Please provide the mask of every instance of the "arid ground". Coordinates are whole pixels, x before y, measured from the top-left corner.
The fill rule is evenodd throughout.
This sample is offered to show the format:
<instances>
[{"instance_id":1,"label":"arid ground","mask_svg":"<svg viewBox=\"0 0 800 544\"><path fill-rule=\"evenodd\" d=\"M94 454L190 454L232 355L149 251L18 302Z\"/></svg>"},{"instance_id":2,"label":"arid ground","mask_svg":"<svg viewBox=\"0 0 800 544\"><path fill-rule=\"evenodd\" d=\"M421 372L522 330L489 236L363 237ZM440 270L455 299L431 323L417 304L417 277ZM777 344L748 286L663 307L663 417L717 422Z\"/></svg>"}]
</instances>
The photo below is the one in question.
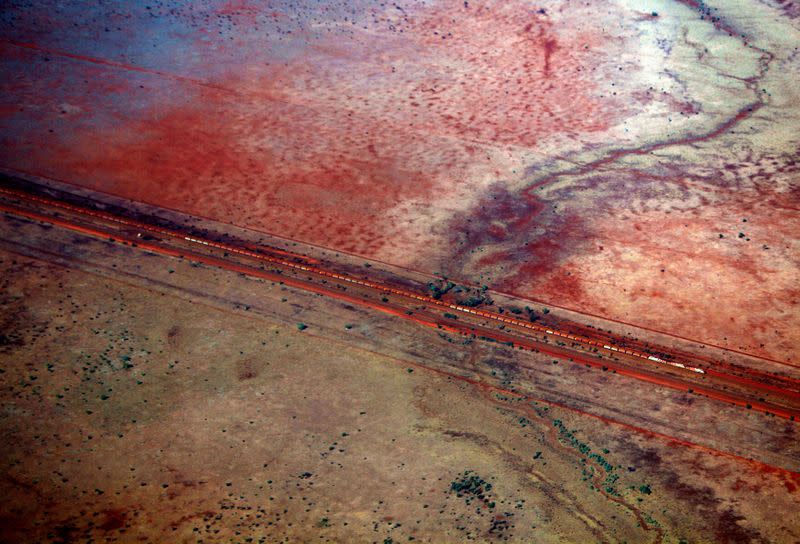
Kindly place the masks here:
<instances>
[{"instance_id":1,"label":"arid ground","mask_svg":"<svg viewBox=\"0 0 800 544\"><path fill-rule=\"evenodd\" d=\"M2 287L2 421L2 541L297 542L465 542L792 542L800 538L800 527L790 514L800 505L797 424L685 391L674 391L572 361L462 337L300 289L70 231L6 214L0 224Z\"/></svg>"},{"instance_id":2,"label":"arid ground","mask_svg":"<svg viewBox=\"0 0 800 544\"><path fill-rule=\"evenodd\" d=\"M790 2L563 2L263 2L211 0L203 2L7 3L0 21L0 92L1 165L429 272L441 272L526 297L780 360L797 360L798 332L798 148L798 8Z\"/></svg>"},{"instance_id":3,"label":"arid ground","mask_svg":"<svg viewBox=\"0 0 800 544\"><path fill-rule=\"evenodd\" d=\"M531 304L531 318L682 350L714 362L800 385L800 7L789 0L675 1L295 1L224 0L27 2L11 0L0 6L0 172L95 198L123 199L193 216L211 233L233 233L254 247L271 237L380 278L383 271L474 286L503 304ZM0 195L0 476L0 541L5 542L523 542L800 542L800 444L797 421L586 365L414 322L294 286L98 238L17 213L7 195Z\"/></svg>"},{"instance_id":4,"label":"arid ground","mask_svg":"<svg viewBox=\"0 0 800 544\"><path fill-rule=\"evenodd\" d=\"M531 542L792 542L800 538L800 526L788 515L777 521L773 513L798 509L800 473L594 417L540 398L509 393L511 388L527 389L522 364L554 367L549 360L518 360L499 349L447 344L433 331L415 332L417 347L398 347L384 338L403 326L350 312L337 304L274 284L229 278L188 263L115 251L102 268L50 263L4 251L1 257L3 284L3 405L3 514L0 534L5 541L202 541L461 542L465 540ZM681 407L674 415L689 430L694 419L708 419L721 409L713 402L644 390L662 408ZM796 424L752 414L738 424L785 436L779 451L796 449ZM196 284L214 274L227 296L200 298L167 283ZM597 372L577 378L601 389L631 385ZM440 361L462 356L465 350L471 362L452 374ZM144 275L113 279L113 267L126 265ZM430 353L420 363L403 353L427 345ZM492 370L477 380L459 376L473 367ZM568 384L580 369L547 377ZM251 290L257 294L257 307L238 304ZM658 409L641 403L637 409L653 418ZM367 349L370 342L383 346L380 353ZM787 463L796 471L796 450Z\"/></svg>"}]
</instances>

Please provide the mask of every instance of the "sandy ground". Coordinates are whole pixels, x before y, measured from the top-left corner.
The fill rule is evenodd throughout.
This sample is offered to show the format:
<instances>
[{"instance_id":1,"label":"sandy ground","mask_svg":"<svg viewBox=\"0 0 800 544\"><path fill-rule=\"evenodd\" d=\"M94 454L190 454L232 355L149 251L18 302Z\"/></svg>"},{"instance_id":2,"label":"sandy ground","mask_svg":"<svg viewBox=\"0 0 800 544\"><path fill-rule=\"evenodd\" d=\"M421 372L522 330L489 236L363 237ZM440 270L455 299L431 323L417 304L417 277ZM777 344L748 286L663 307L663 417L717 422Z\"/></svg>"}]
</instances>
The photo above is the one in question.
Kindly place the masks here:
<instances>
[{"instance_id":1,"label":"sandy ground","mask_svg":"<svg viewBox=\"0 0 800 544\"><path fill-rule=\"evenodd\" d=\"M101 255L109 270L99 275L2 251L2 416L0 428L6 448L2 458L2 541L14 541L335 542L462 542L466 540L526 542L778 542L799 539L800 530L790 514L798 508L798 475L760 463L640 432L508 391L525 381L508 358L450 344L449 358L489 356L497 378L478 383L414 360L382 354L381 324L368 315L351 323L340 305L285 288L221 273L216 279L224 298L170 289L145 267L151 266L191 286L214 271L124 248L98 250L101 242L74 246ZM244 292L243 283L259 294L261 311L228 303ZM416 334L416 351L442 340L433 332ZM284 315L288 307L310 326L302 331ZM347 334L366 330L374 349ZM124 271L139 271L149 280L133 280ZM319 327L304 307L322 315ZM762 416L762 430L779 424ZM659 404L666 411L674 401L664 397Z\"/></svg>"},{"instance_id":2,"label":"sandy ground","mask_svg":"<svg viewBox=\"0 0 800 544\"><path fill-rule=\"evenodd\" d=\"M558 2L400 2L209 2L8 4L0 16L0 92L1 165L385 261L460 278L556 305L620 320L783 361L798 359L798 181L797 10L785 2Z\"/></svg>"}]
</instances>

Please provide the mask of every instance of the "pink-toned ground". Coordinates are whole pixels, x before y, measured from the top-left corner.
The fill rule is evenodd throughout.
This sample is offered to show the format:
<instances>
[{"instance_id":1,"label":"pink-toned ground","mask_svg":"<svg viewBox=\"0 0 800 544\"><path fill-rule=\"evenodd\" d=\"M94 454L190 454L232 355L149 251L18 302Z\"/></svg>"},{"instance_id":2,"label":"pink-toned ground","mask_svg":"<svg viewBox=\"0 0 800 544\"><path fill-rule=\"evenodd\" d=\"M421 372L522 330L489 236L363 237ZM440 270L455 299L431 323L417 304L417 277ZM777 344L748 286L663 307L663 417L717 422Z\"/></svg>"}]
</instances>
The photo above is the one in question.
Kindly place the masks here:
<instances>
[{"instance_id":1,"label":"pink-toned ground","mask_svg":"<svg viewBox=\"0 0 800 544\"><path fill-rule=\"evenodd\" d=\"M441 2L386 5L367 3L264 3L211 1L173 5L85 6L75 12L58 5L4 9L0 98L1 165L430 272L438 271L535 299L783 360L796 358L800 327L798 311L798 139L793 130L799 115L790 82L799 69L791 48L797 22L766 6L704 8L691 3L649 4L603 1L581 6L560 2Z\"/></svg>"}]
</instances>

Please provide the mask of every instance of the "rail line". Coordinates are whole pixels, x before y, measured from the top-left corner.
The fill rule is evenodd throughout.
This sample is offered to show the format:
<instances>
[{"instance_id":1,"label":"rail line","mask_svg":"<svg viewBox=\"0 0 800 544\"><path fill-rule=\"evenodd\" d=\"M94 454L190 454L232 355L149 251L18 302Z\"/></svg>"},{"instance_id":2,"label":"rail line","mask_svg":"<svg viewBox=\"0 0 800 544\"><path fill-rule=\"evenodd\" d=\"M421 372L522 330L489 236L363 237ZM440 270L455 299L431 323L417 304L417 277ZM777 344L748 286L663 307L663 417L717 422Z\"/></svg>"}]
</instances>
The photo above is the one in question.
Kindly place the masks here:
<instances>
[{"instance_id":1,"label":"rail line","mask_svg":"<svg viewBox=\"0 0 800 544\"><path fill-rule=\"evenodd\" d=\"M234 244L217 241L198 234L172 229L47 197L0 186L0 196L10 203L0 205L0 210L38 221L42 221L101 238L108 238L174 257L183 257L249 275L283 281L300 288L336 297L416 321L421 324L459 334L488 339L570 360L675 389L692 391L720 401L754 409L789 419L800 419L800 412L792 401L800 398L797 391L722 372L707 365L704 369L689 360L670 360L633 348L615 345L609 340L597 339L485 310L451 302L339 271L326 270L319 261L310 257L267 246L250 249ZM335 291L330 287L286 276L285 272L311 274L340 287L349 286L386 296L394 295L403 299L398 305L380 304ZM729 392L727 387L708 387L687 376L710 377L750 390L757 389L770 392L790 401L788 406L766 401L760 397ZM449 311L462 317L465 322L445 321L434 315L435 311ZM260 263L261 269L232 260L230 255ZM469 322L476 319L482 319L499 326L502 332L487 328L486 323ZM421 305L413 318L407 308L409 304ZM658 367L673 371L659 376ZM223 251L224 256L216 256L208 251ZM277 272L263 270L264 264L274 268ZM122 234L113 232L113 228L125 229ZM550 345L548 338L554 339L559 345ZM181 245L188 246L189 250L182 250ZM179 247L164 247L164 243Z\"/></svg>"},{"instance_id":2,"label":"rail line","mask_svg":"<svg viewBox=\"0 0 800 544\"><path fill-rule=\"evenodd\" d=\"M341 281L371 288L444 308L474 315L576 342L635 357L651 362L667 365L702 374L706 372L701 368L680 362L670 361L631 349L613 346L587 337L559 331L553 328L539 325L518 319L506 317L495 313L446 302L427 296L374 282L324 270L309 264L300 264L283 259L272 257L231 245L184 235L175 231L85 208L82 208L55 200L28 194L10 189L0 188L1 194L70 211L158 234L180 238L190 243L214 248L306 272L309 272ZM300 259L306 259L302 256L291 255Z\"/></svg>"}]
</instances>

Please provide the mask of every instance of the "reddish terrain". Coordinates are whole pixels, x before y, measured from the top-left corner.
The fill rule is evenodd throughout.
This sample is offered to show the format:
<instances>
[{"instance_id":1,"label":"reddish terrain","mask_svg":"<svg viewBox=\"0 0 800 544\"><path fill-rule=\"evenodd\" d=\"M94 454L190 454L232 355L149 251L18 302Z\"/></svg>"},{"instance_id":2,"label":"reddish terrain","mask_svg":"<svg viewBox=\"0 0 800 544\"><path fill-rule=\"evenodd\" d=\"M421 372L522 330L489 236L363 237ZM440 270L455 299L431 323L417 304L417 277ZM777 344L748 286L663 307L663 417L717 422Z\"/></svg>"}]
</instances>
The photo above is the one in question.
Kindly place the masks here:
<instances>
[{"instance_id":1,"label":"reddish terrain","mask_svg":"<svg viewBox=\"0 0 800 544\"><path fill-rule=\"evenodd\" d=\"M0 7L0 405L4 451L0 459L0 541L311 542L800 542L800 186L800 20L797 8L784 0L543 1L501 0L183 0L36 2L9 0Z\"/></svg>"},{"instance_id":2,"label":"reddish terrain","mask_svg":"<svg viewBox=\"0 0 800 544\"><path fill-rule=\"evenodd\" d=\"M797 138L785 130L797 112L786 104L786 75L797 69L778 36L791 36L794 22L776 13L762 29L732 12L681 2L653 10L606 1L581 7L550 1L534 7L522 2L460 2L397 5L218 2L93 7L81 13L59 6L7 9L0 46L2 166L430 272L438 271L530 298L780 360L794 359L799 339L797 252ZM701 62L693 63L699 43L710 44Z\"/></svg>"},{"instance_id":3,"label":"reddish terrain","mask_svg":"<svg viewBox=\"0 0 800 544\"><path fill-rule=\"evenodd\" d=\"M332 281L309 283L310 270L292 277L236 262L267 256L232 244L261 237L257 233L191 220L192 229L229 242L175 235L172 243L206 241L216 257L202 258L159 250L169 232L96 211L91 216L121 230L89 236L74 223L78 210L62 207L59 220L43 206L44 215L4 213L0 222L0 265L4 270L0 390L12 415L0 421L9 446L1 461L6 500L0 510L0 539L147 541L298 540L480 541L783 542L800 536L792 516L776 522L775 512L795 512L798 499L797 424L694 392L663 388L599 365L594 357L558 355L556 345L523 351L502 343L515 326L484 332L494 338L465 339L456 332L470 317L446 318L441 328L418 326L430 317L420 303L447 303L422 296L411 313L375 312L402 303L394 290L380 300L352 284L344 293ZM286 250L277 259L322 263L331 252L270 238ZM353 259L354 278L387 273L382 264ZM496 305L477 309L504 319Z\"/></svg>"},{"instance_id":4,"label":"reddish terrain","mask_svg":"<svg viewBox=\"0 0 800 544\"><path fill-rule=\"evenodd\" d=\"M533 149L553 136L570 138L607 129L621 113L623 101L597 98L591 72L618 53L620 46L602 35L601 29L589 27L576 33L558 33L547 15L528 10L522 3L499 4L492 9L454 4L413 9L413 18L396 9L369 23L376 31L352 31L335 26L320 36L305 28L287 46L300 50L287 62L275 62L268 51L225 65L224 72L211 77L179 77L180 66L171 67L172 72L150 71L92 56L69 56L30 41L4 45L4 52L39 66L50 55L59 60L54 70L32 71L9 91L34 95L45 109L62 73L85 74L89 82L66 90L62 99L80 111L68 123L69 134L42 135L44 147L24 162L37 172L122 195L365 255L401 255L418 247L419 228L406 228L400 221L414 219L403 207L437 208L456 198L468 200L488 182L508 174L506 153L516 148ZM141 101L148 104L144 111L129 112L127 104L116 104L112 112L122 118L106 127L95 127L97 94L102 99ZM212 50L203 42L195 44L199 53L225 57L228 44ZM151 78L164 87L165 100L153 96ZM83 121L91 126L75 133L72 125ZM96 89L97 78L116 82ZM53 121L47 113L37 120L45 125ZM261 46L277 47L261 37ZM519 54L506 54L510 46Z\"/></svg>"}]
</instances>

